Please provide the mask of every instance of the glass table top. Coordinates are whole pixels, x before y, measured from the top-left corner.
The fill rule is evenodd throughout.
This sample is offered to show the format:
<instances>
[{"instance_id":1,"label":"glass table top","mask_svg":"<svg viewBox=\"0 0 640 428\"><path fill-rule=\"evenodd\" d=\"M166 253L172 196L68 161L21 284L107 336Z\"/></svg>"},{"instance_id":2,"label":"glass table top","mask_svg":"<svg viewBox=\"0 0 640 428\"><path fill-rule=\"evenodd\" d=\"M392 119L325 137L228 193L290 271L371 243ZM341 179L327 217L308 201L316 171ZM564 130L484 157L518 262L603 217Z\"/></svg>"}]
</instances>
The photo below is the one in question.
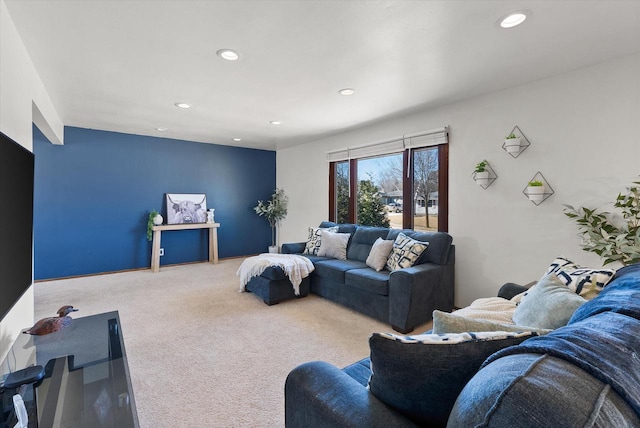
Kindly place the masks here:
<instances>
[{"instance_id":1,"label":"glass table top","mask_svg":"<svg viewBox=\"0 0 640 428\"><path fill-rule=\"evenodd\" d=\"M15 393L21 393L29 415L29 427L139 427L138 422L118 313L114 311L86 317L75 318L69 326L57 332L43 336L19 335L0 368L2 380L11 372L37 364L45 367L45 377L35 385L25 385L19 388L7 389L2 395L3 409L0 413L0 427L4 425L13 427L16 421L13 412L4 411Z\"/></svg>"}]
</instances>

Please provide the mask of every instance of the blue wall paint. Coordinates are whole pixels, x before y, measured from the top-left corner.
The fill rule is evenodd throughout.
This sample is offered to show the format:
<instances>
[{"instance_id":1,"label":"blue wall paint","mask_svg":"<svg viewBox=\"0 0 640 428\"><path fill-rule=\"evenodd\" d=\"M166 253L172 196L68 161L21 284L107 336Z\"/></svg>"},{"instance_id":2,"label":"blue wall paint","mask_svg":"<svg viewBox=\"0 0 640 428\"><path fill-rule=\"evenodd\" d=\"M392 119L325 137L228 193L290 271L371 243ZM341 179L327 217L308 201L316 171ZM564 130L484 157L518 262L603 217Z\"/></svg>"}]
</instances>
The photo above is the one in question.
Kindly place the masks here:
<instances>
[{"instance_id":1,"label":"blue wall paint","mask_svg":"<svg viewBox=\"0 0 640 428\"><path fill-rule=\"evenodd\" d=\"M151 244L145 237L148 213L153 209L160 211L166 219L165 193L204 193L207 197L207 208L215 208L215 221L221 224L218 234L220 258L265 252L270 244L269 224L252 210L259 199L268 199L275 188L276 152L199 143L69 127L65 127L65 144L59 147L51 144L34 125L35 180L34 215L34 273L36 280L148 267L150 263ZM162 247L166 250L160 264L168 264L206 260L208 248L206 231L168 231L162 234Z\"/></svg>"}]
</instances>

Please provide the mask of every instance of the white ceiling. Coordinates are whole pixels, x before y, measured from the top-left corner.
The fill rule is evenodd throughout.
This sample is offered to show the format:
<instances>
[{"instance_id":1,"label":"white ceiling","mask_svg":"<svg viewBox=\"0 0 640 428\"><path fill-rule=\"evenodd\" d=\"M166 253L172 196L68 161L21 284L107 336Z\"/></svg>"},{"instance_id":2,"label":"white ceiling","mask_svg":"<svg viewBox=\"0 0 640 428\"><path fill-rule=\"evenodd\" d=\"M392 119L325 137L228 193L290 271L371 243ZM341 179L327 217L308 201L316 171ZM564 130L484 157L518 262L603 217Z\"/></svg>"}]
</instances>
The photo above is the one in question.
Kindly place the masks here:
<instances>
[{"instance_id":1,"label":"white ceiling","mask_svg":"<svg viewBox=\"0 0 640 428\"><path fill-rule=\"evenodd\" d=\"M148 1L4 0L12 18L62 120L65 125L220 144L273 149L305 143L388 117L472 97L640 51L640 0L439 1L206 1L176 0ZM523 8L533 13L523 25L510 30L497 29L495 22L503 15ZM228 63L215 56L220 48L232 48L242 53L242 60ZM355 96L339 96L339 88L356 88ZM194 108L185 110L174 107L175 102L189 102ZM281 126L269 125L270 120L282 120ZM157 132L156 127L168 127L167 132Z\"/></svg>"}]
</instances>

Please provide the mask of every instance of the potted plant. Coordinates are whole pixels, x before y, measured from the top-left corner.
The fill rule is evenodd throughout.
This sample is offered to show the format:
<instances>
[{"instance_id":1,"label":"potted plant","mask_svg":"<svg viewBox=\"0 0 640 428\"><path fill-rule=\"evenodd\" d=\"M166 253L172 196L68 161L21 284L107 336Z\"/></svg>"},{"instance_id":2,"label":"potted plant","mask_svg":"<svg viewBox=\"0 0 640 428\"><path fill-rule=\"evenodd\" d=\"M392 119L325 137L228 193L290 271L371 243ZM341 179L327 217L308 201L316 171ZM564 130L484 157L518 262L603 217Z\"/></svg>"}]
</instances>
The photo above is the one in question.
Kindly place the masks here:
<instances>
[{"instance_id":1,"label":"potted plant","mask_svg":"<svg viewBox=\"0 0 640 428\"><path fill-rule=\"evenodd\" d=\"M590 209L583 207L576 209L570 205L565 205L564 214L576 222L582 238L582 247L585 251L594 252L604 259L604 265L615 262L619 262L623 265L628 265L640 262L640 182L633 182L633 186L627 188L627 194L619 193L614 204L622 213L622 222L616 214L616 221L613 214L606 212L599 212L595 209Z\"/></svg>"},{"instance_id":2,"label":"potted plant","mask_svg":"<svg viewBox=\"0 0 640 428\"><path fill-rule=\"evenodd\" d=\"M152 240L153 233L153 229L152 229L154 225L160 225L162 224L164 219L163 218L156 210L152 210L149 215L148 217L147 228L147 232L146 234L148 242Z\"/></svg>"},{"instance_id":3,"label":"potted plant","mask_svg":"<svg viewBox=\"0 0 640 428\"><path fill-rule=\"evenodd\" d=\"M275 232L276 226L280 221L286 217L287 213L288 198L285 194L283 189L276 188L270 200L266 202L259 200L257 205L253 210L260 216L264 216L268 221L271 227L272 237L272 244L269 248L270 253L278 253L278 247L276 243L276 236Z\"/></svg>"},{"instance_id":4,"label":"potted plant","mask_svg":"<svg viewBox=\"0 0 640 428\"><path fill-rule=\"evenodd\" d=\"M545 187L544 183L538 180L534 180L529 182L527 188L527 195L532 202L540 202L544 199Z\"/></svg>"},{"instance_id":5,"label":"potted plant","mask_svg":"<svg viewBox=\"0 0 640 428\"><path fill-rule=\"evenodd\" d=\"M517 136L513 133L511 133L505 138L504 142L506 151L511 154L517 154L520 150L521 146L521 137Z\"/></svg>"},{"instance_id":6,"label":"potted plant","mask_svg":"<svg viewBox=\"0 0 640 428\"><path fill-rule=\"evenodd\" d=\"M486 186L489 182L490 174L487 170L488 162L486 159L476 164L474 174L474 179L478 184L482 186Z\"/></svg>"}]
</instances>

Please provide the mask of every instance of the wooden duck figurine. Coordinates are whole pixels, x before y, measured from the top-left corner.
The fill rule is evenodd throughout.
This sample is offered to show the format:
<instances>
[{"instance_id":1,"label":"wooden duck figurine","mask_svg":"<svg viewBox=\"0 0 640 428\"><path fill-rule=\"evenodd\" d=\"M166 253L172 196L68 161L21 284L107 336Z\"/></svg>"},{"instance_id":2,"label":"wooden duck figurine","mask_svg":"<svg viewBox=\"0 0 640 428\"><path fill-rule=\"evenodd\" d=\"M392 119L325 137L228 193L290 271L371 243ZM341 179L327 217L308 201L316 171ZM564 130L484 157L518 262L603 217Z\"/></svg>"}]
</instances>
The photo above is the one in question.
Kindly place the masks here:
<instances>
[{"instance_id":1,"label":"wooden duck figurine","mask_svg":"<svg viewBox=\"0 0 640 428\"><path fill-rule=\"evenodd\" d=\"M25 334L38 335L44 335L52 333L66 327L71 324L72 318L67 314L77 311L79 311L72 306L66 304L57 311L58 317L50 317L44 318L38 321L29 329L24 331Z\"/></svg>"}]
</instances>

